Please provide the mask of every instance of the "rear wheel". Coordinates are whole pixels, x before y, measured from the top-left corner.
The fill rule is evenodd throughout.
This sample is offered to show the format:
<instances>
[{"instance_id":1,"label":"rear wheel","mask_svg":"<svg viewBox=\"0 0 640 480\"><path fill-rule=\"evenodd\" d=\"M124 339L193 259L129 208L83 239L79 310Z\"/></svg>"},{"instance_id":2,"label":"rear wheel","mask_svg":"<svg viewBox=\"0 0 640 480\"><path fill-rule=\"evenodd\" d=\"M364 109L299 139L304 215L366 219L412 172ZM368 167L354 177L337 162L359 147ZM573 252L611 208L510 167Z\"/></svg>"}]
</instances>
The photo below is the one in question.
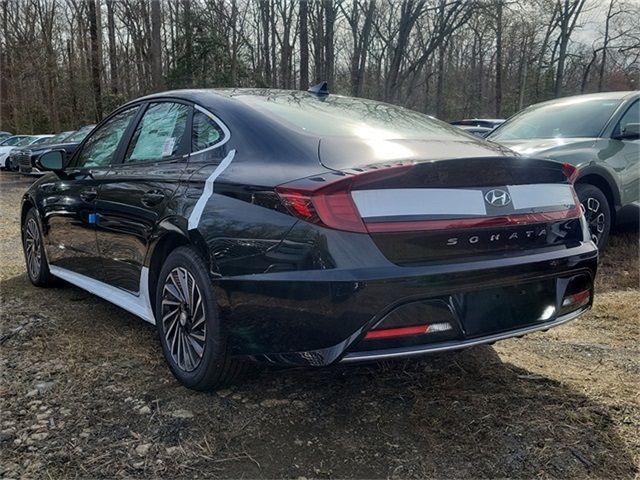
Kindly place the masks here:
<instances>
[{"instance_id":1,"label":"rear wheel","mask_svg":"<svg viewBox=\"0 0 640 480\"><path fill-rule=\"evenodd\" d=\"M168 256L161 270L156 291L156 322L164 355L174 376L187 387L197 390L211 390L231 382L239 373L242 365L237 361L231 360L227 354L227 343L219 318L217 305L205 262L197 252L188 247L179 247Z\"/></svg>"},{"instance_id":2,"label":"rear wheel","mask_svg":"<svg viewBox=\"0 0 640 480\"><path fill-rule=\"evenodd\" d=\"M600 250L604 250L608 241L612 220L610 207L607 198L601 190L594 185L586 184L578 184L576 187L576 192L582 206L592 239L596 244Z\"/></svg>"},{"instance_id":3,"label":"rear wheel","mask_svg":"<svg viewBox=\"0 0 640 480\"><path fill-rule=\"evenodd\" d=\"M41 232L41 226L37 215L35 209L31 208L27 213L22 228L22 234L23 246L28 276L32 284L40 287L52 285L54 282L54 278L50 273L44 250L43 238Z\"/></svg>"}]
</instances>

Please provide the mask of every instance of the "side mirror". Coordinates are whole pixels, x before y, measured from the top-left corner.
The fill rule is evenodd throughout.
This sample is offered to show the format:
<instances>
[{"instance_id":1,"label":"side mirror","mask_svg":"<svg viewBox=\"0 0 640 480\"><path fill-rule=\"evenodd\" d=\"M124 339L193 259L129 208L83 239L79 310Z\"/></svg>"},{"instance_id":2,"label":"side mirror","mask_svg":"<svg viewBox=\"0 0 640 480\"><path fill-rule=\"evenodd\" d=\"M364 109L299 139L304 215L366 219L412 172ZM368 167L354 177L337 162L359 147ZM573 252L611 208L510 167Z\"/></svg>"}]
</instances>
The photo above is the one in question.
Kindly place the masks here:
<instances>
[{"instance_id":1,"label":"side mirror","mask_svg":"<svg viewBox=\"0 0 640 480\"><path fill-rule=\"evenodd\" d=\"M622 127L621 132L615 137L618 139L640 139L640 123L628 123Z\"/></svg>"},{"instance_id":2,"label":"side mirror","mask_svg":"<svg viewBox=\"0 0 640 480\"><path fill-rule=\"evenodd\" d=\"M38 169L43 170L57 172L64 170L67 165L67 155L65 150L51 150L40 155L36 162Z\"/></svg>"}]
</instances>

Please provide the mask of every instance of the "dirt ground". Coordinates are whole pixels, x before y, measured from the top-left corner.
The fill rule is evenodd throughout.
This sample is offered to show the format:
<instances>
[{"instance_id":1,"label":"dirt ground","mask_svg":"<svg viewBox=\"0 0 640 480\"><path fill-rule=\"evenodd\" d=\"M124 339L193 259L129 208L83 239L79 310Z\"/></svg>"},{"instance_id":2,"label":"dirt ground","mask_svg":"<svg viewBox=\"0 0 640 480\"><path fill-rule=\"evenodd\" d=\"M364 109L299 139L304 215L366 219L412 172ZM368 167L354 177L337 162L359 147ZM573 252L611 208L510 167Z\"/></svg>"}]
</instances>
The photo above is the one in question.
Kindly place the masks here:
<instances>
[{"instance_id":1,"label":"dirt ground","mask_svg":"<svg viewBox=\"0 0 640 480\"><path fill-rule=\"evenodd\" d=\"M122 310L70 285L38 290L27 282L19 236L19 201L30 180L15 174L0 173L0 477L205 477L298 478L355 477L359 478L492 477L633 478L640 473L640 294L637 225L612 235L610 247L601 261L595 308L581 319L551 331L465 351L421 359L317 370L255 369L233 388L210 394L196 393L181 387L166 369L154 328Z\"/></svg>"}]
</instances>

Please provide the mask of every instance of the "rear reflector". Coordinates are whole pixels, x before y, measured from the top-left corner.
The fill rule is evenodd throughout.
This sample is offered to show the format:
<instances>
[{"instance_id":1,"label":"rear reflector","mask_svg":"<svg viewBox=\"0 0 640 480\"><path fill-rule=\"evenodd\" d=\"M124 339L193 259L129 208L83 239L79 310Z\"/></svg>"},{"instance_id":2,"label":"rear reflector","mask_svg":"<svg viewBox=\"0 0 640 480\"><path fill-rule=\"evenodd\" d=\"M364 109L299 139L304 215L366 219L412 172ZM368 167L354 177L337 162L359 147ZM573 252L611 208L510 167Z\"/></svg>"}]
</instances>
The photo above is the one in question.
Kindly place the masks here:
<instances>
[{"instance_id":1,"label":"rear reflector","mask_svg":"<svg viewBox=\"0 0 640 480\"><path fill-rule=\"evenodd\" d=\"M590 290L585 290L575 294L567 296L563 299L562 307L579 307L587 304L590 299L591 295Z\"/></svg>"},{"instance_id":2,"label":"rear reflector","mask_svg":"<svg viewBox=\"0 0 640 480\"><path fill-rule=\"evenodd\" d=\"M440 323L428 324L414 326L394 328L374 330L368 332L365 337L366 340L398 337L441 332L447 331L452 329L451 325L445 321Z\"/></svg>"}]
</instances>

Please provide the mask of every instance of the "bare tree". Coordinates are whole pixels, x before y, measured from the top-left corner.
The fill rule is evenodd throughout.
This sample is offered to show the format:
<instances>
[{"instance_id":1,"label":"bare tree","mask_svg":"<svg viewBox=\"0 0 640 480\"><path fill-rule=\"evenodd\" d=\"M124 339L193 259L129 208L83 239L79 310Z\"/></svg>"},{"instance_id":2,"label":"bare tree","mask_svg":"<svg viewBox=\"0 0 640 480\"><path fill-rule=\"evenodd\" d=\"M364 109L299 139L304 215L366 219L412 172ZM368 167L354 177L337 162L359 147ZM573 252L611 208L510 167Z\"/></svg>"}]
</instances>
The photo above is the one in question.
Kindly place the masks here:
<instances>
[{"instance_id":1,"label":"bare tree","mask_svg":"<svg viewBox=\"0 0 640 480\"><path fill-rule=\"evenodd\" d=\"M87 0L88 13L90 25L91 47L91 69L93 90L94 94L95 110L95 118L98 122L102 117L103 113L102 102L101 77L101 72L100 43L98 23L95 0Z\"/></svg>"}]
</instances>

